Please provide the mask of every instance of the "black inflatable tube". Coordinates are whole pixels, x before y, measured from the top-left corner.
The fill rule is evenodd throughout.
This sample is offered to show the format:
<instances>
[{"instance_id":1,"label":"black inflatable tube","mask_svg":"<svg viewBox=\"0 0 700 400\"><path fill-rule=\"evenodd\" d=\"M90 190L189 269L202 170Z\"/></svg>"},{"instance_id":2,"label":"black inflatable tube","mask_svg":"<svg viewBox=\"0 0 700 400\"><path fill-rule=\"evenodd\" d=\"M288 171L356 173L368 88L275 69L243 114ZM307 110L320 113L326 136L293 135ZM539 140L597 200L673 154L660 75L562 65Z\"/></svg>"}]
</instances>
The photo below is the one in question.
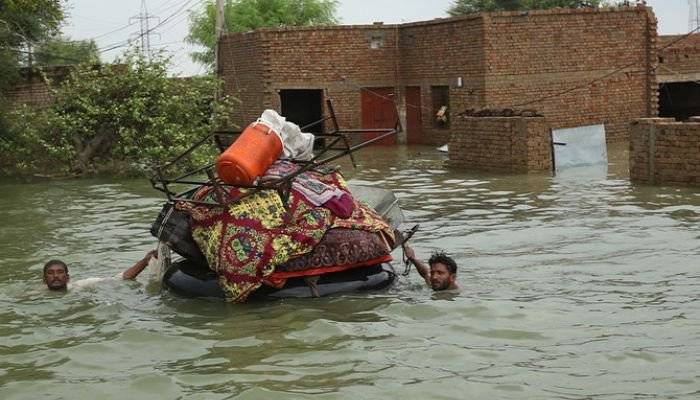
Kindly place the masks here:
<instances>
[{"instance_id":1,"label":"black inflatable tube","mask_svg":"<svg viewBox=\"0 0 700 400\"><path fill-rule=\"evenodd\" d=\"M386 263L367 267L362 267L320 276L316 284L320 297L337 294L371 290L380 290L388 287L394 282L396 275L391 264ZM163 285L177 295L190 298L208 298L225 299L225 295L218 283L216 274L205 266L200 265L189 260L184 259L174 263L165 273L163 279ZM288 298L304 298L315 297L307 283L303 278L290 278L283 288L279 289L263 286L254 292L248 299L252 300L258 300Z\"/></svg>"}]
</instances>

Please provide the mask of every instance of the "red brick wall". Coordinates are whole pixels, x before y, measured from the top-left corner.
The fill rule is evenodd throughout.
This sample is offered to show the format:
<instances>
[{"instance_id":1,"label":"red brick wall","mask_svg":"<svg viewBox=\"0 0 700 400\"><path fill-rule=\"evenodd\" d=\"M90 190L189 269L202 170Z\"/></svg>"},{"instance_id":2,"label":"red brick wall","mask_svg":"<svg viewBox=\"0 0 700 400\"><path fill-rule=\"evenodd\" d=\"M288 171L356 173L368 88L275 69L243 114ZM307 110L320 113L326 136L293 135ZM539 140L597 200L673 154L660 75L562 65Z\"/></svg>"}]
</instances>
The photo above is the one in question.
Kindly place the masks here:
<instances>
[{"instance_id":1,"label":"red brick wall","mask_svg":"<svg viewBox=\"0 0 700 400\"><path fill-rule=\"evenodd\" d=\"M254 33L226 35L222 42L222 76L226 83L225 93L232 94L243 101L233 116L234 123L246 124L255 119L266 108L271 107L279 111L281 107L278 91L284 89L325 89L325 97L332 99L340 125L345 128L359 128L361 124L360 87L395 87L398 68L396 53L396 30L394 26L372 25L305 28L291 28L276 30L261 30ZM371 48L372 36L381 37L383 41L377 49ZM239 80L239 90L234 89L236 72Z\"/></svg>"},{"instance_id":2,"label":"red brick wall","mask_svg":"<svg viewBox=\"0 0 700 400\"><path fill-rule=\"evenodd\" d=\"M485 71L483 42L484 38L484 21L480 15L459 18L408 24L402 27L400 35L401 58L400 63L400 86L420 86L421 90L423 143L442 144L449 142L451 128L438 128L434 126L435 115L432 106L431 86L450 86L450 111L452 115L469 108L480 108L484 106L484 75ZM463 88L456 87L457 77L463 78Z\"/></svg>"},{"instance_id":3,"label":"red brick wall","mask_svg":"<svg viewBox=\"0 0 700 400\"><path fill-rule=\"evenodd\" d=\"M494 13L487 15L486 48L486 104L494 108L532 108L545 115L554 129L604 123L609 141L627 139L629 123L631 119L656 115L657 94L652 69L655 49L656 22L649 10L641 8L609 9L554 10L524 13ZM534 101L548 96L552 98Z\"/></svg>"},{"instance_id":4,"label":"red brick wall","mask_svg":"<svg viewBox=\"0 0 700 400\"><path fill-rule=\"evenodd\" d=\"M692 81L700 79L700 34L696 33L685 37L680 35L666 36L660 36L658 41L659 53L659 64L657 73L659 82L681 82Z\"/></svg>"},{"instance_id":5,"label":"red brick wall","mask_svg":"<svg viewBox=\"0 0 700 400\"><path fill-rule=\"evenodd\" d=\"M34 107L45 107L51 104L53 100L50 88L41 77L37 76L27 80L25 79L15 84L7 93L7 99L14 108L22 105L26 105Z\"/></svg>"},{"instance_id":6,"label":"red brick wall","mask_svg":"<svg viewBox=\"0 0 700 400\"><path fill-rule=\"evenodd\" d=\"M279 89L327 89L325 95L333 101L340 126L347 128L359 128L361 124L360 88L395 87L398 70L397 59L396 27L391 26L375 25L373 26L349 26L289 29L265 32L270 52L269 63L269 73L272 78L268 88L275 93L273 106L280 109L279 98L276 93ZM378 48L371 48L372 36L382 41Z\"/></svg>"},{"instance_id":7,"label":"red brick wall","mask_svg":"<svg viewBox=\"0 0 700 400\"><path fill-rule=\"evenodd\" d=\"M253 119L266 107L280 108L277 89L327 89L326 95L334 100L341 127L358 128L361 123L360 87L395 87L402 115L405 109L402 89L407 86L421 86L423 143L443 144L448 140L451 130L433 127L432 86L450 86L450 112L452 117L467 108L534 108L546 116L554 129L604 123L611 141L629 138L629 121L637 118L657 115L658 95L655 72L657 56L656 19L649 8L626 7L617 9L556 10L483 14L399 25L353 26L264 30L255 33L231 35L224 38L222 63L229 93L234 72L229 64L231 59L250 58L252 52L263 53L262 60L238 68L243 103L235 119L246 123ZM373 34L384 37L381 48L372 49L370 45ZM533 104L523 105L544 96L552 96ZM457 77L463 78L463 88L456 87Z\"/></svg>"},{"instance_id":8,"label":"red brick wall","mask_svg":"<svg viewBox=\"0 0 700 400\"><path fill-rule=\"evenodd\" d=\"M268 76L266 72L267 66L268 50L260 32L251 32L227 35L223 37L220 43L220 52L219 75L224 81L224 93L236 97L240 102L235 105L232 117L232 122L242 128L257 119L266 107L267 102L265 96L266 87L265 82Z\"/></svg>"},{"instance_id":9,"label":"red brick wall","mask_svg":"<svg viewBox=\"0 0 700 400\"><path fill-rule=\"evenodd\" d=\"M663 184L667 183L700 186L700 122L676 122L672 119L662 118L651 118L647 119L639 119L631 124L630 153L630 179L634 182L656 184Z\"/></svg>"},{"instance_id":10,"label":"red brick wall","mask_svg":"<svg viewBox=\"0 0 700 400\"><path fill-rule=\"evenodd\" d=\"M49 85L57 86L67 78L71 71L72 67L68 66L56 66L37 69L22 68L20 71L20 78L7 93L7 100L12 107L17 107L24 104L33 107L45 107L50 105L53 101L52 87Z\"/></svg>"},{"instance_id":11,"label":"red brick wall","mask_svg":"<svg viewBox=\"0 0 700 400\"><path fill-rule=\"evenodd\" d=\"M514 117L460 117L452 120L452 134L449 144L449 153L450 165L462 168L511 172L545 171L551 169L551 156L550 127L545 118L539 117L532 118Z\"/></svg>"}]
</instances>

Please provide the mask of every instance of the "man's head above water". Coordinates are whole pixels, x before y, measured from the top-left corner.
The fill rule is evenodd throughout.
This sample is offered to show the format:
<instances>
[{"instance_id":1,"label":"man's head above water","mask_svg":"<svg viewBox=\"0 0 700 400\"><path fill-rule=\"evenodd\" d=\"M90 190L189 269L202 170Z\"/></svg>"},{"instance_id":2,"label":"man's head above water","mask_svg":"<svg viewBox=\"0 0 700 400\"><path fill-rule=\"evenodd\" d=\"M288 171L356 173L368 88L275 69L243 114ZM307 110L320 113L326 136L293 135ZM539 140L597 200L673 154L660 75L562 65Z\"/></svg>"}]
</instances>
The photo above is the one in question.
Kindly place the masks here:
<instances>
[{"instance_id":1,"label":"man's head above water","mask_svg":"<svg viewBox=\"0 0 700 400\"><path fill-rule=\"evenodd\" d=\"M430 258L427 265L417 259L414 250L406 244L403 244L406 258L411 261L415 265L418 272L423 278L428 286L430 286L435 291L460 289L456 281L457 273L457 267L456 262L442 251L434 252Z\"/></svg>"},{"instance_id":2,"label":"man's head above water","mask_svg":"<svg viewBox=\"0 0 700 400\"><path fill-rule=\"evenodd\" d=\"M428 262L430 269L430 285L432 289L437 291L454 289L458 288L456 282L457 266L455 261L445 253L441 251L439 251L432 254Z\"/></svg>"},{"instance_id":3,"label":"man's head above water","mask_svg":"<svg viewBox=\"0 0 700 400\"><path fill-rule=\"evenodd\" d=\"M70 279L67 265L62 261L54 259L49 261L44 265L43 272L43 280L49 289L59 291L67 289L67 285Z\"/></svg>"}]
</instances>

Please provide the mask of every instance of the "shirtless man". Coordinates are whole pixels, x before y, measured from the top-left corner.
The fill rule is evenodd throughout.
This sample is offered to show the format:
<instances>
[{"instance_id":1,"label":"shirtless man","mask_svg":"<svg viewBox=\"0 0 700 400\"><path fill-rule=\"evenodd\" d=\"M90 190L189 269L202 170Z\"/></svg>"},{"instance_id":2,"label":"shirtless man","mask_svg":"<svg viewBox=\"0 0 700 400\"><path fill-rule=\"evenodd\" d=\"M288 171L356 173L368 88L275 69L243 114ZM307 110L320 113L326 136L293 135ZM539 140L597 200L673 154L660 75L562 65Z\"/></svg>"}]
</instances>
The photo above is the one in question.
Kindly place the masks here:
<instances>
[{"instance_id":1,"label":"shirtless man","mask_svg":"<svg viewBox=\"0 0 700 400\"><path fill-rule=\"evenodd\" d=\"M418 260L415 256L415 252L408 245L404 245L405 254L408 260L412 262L429 287L435 291L454 290L460 289L456 281L457 266L454 260L443 252L439 252L433 253L428 262L429 266Z\"/></svg>"},{"instance_id":2,"label":"shirtless man","mask_svg":"<svg viewBox=\"0 0 700 400\"><path fill-rule=\"evenodd\" d=\"M61 260L54 259L49 261L44 265L43 272L43 281L47 286L49 290L59 291L63 291L67 290L70 278L67 265ZM153 250L146 254L146 256L121 274L122 279L127 280L135 279L143 270L148 264L149 260L153 257L157 257L157 251Z\"/></svg>"}]
</instances>

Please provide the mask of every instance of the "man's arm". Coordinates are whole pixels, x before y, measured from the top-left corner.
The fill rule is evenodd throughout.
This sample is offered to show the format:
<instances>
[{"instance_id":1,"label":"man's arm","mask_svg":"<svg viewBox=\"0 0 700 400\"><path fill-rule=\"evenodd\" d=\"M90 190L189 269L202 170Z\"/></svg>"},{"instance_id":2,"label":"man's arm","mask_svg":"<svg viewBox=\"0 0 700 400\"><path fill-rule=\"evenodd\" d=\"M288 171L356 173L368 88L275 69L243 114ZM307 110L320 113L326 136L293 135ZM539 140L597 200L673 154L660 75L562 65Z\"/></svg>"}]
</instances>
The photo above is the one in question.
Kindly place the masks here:
<instances>
[{"instance_id":1,"label":"man's arm","mask_svg":"<svg viewBox=\"0 0 700 400\"><path fill-rule=\"evenodd\" d=\"M405 243L403 247L406 256L408 260L412 262L415 266L420 275L422 276L426 283L426 284L430 285L430 270L428 266L424 263L415 257L415 253L412 248L411 248Z\"/></svg>"},{"instance_id":2,"label":"man's arm","mask_svg":"<svg viewBox=\"0 0 700 400\"><path fill-rule=\"evenodd\" d=\"M143 270L147 266L149 262L152 257L157 257L157 250L152 250L146 254L146 256L131 267L122 273L122 278L125 280L131 280L136 278Z\"/></svg>"}]
</instances>

